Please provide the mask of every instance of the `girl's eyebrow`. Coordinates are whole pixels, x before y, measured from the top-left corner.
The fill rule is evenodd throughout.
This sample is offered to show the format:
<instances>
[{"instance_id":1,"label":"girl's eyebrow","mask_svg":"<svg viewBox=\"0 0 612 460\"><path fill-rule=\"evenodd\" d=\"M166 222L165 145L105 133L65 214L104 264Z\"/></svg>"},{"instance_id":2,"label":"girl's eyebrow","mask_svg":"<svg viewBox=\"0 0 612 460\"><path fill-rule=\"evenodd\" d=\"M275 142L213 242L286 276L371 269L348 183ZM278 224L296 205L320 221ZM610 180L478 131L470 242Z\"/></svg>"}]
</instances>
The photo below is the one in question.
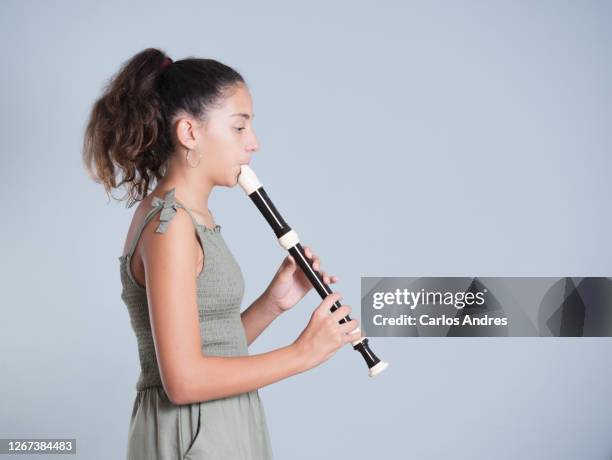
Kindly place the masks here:
<instances>
[{"instance_id":1,"label":"girl's eyebrow","mask_svg":"<svg viewBox=\"0 0 612 460\"><path fill-rule=\"evenodd\" d=\"M249 119L252 117L249 114L245 113L236 113L231 115L232 116L240 116L248 120ZM254 118L254 114L253 113L252 118Z\"/></svg>"}]
</instances>

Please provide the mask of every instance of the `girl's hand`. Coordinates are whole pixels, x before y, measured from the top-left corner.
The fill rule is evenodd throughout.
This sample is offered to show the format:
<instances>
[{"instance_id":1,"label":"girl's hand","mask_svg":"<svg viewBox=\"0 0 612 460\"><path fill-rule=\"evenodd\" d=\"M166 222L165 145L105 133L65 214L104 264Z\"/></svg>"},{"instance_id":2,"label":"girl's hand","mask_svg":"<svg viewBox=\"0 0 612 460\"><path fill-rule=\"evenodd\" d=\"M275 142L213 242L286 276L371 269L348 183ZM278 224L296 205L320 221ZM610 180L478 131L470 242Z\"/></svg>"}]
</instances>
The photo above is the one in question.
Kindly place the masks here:
<instances>
[{"instance_id":1,"label":"girl's hand","mask_svg":"<svg viewBox=\"0 0 612 460\"><path fill-rule=\"evenodd\" d=\"M356 319L341 324L338 322L352 311L351 307L345 304L330 313L331 306L337 301L342 300L342 295L338 293L332 293L326 297L313 312L309 323L292 345L300 355L300 361L304 366L305 371L324 362L334 355L343 344L362 339L358 323Z\"/></svg>"},{"instance_id":2,"label":"girl's hand","mask_svg":"<svg viewBox=\"0 0 612 460\"><path fill-rule=\"evenodd\" d=\"M266 294L273 307L278 313L282 313L293 307L296 304L308 293L313 286L302 270L298 266L293 257L289 254L282 262L273 279L266 289ZM327 273L320 270L320 258L314 254L309 247L304 246L304 251L306 256L312 263L312 268L323 277L324 283L329 284L336 283L339 279L335 276L329 276Z\"/></svg>"}]
</instances>

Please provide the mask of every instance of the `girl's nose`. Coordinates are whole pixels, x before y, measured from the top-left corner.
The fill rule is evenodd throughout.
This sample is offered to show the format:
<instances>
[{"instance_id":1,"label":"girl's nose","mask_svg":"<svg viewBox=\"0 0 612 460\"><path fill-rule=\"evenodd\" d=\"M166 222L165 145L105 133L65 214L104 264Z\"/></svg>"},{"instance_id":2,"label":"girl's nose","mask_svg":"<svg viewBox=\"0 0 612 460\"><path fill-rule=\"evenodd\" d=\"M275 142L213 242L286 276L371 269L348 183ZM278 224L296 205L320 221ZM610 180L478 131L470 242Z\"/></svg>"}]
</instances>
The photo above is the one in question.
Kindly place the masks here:
<instances>
[{"instance_id":1,"label":"girl's nose","mask_svg":"<svg viewBox=\"0 0 612 460\"><path fill-rule=\"evenodd\" d=\"M253 138L251 142L248 144L247 149L248 152L254 152L258 150L259 149L259 145L257 139L255 138Z\"/></svg>"}]
</instances>

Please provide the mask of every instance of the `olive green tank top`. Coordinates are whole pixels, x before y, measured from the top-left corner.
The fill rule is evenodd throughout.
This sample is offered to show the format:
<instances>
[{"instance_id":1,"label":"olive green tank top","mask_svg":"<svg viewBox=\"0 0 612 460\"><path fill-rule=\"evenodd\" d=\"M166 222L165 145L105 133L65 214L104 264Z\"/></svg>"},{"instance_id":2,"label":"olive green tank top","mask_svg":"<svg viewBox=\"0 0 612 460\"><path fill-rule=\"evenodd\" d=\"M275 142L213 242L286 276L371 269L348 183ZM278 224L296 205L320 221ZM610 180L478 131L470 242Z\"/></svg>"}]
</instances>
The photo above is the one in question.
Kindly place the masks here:
<instances>
[{"instance_id":1,"label":"olive green tank top","mask_svg":"<svg viewBox=\"0 0 612 460\"><path fill-rule=\"evenodd\" d=\"M127 253L119 257L122 288L121 297L127 307L132 327L136 337L140 364L140 373L136 386L137 391L153 386L162 386L154 345L149 315L146 288L135 279L130 269L130 261L142 232L147 223L159 213L159 224L156 231L162 239L178 208L182 208L187 211L193 221L197 237L205 255L204 267L197 277L197 303L199 314L201 341L201 349L204 355L231 356L248 355L247 340L240 316L242 299L244 294L244 280L240 267L225 243L221 233L221 226L217 225L212 229L198 223L188 209L174 199L174 187L161 199L155 196L151 202L152 207L139 227Z\"/></svg>"}]
</instances>

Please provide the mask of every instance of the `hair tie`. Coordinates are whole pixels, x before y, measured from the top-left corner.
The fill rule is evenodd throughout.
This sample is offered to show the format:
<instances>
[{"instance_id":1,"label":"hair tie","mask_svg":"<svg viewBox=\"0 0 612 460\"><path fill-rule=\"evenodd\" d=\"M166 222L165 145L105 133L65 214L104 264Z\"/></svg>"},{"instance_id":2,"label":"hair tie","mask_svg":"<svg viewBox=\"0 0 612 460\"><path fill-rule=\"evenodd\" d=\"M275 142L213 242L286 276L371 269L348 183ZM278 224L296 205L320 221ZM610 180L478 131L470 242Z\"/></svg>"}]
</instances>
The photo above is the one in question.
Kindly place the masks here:
<instances>
[{"instance_id":1,"label":"hair tie","mask_svg":"<svg viewBox=\"0 0 612 460\"><path fill-rule=\"evenodd\" d=\"M160 67L161 70L163 70L168 66L173 63L172 59L168 57L162 62L162 63Z\"/></svg>"}]
</instances>

